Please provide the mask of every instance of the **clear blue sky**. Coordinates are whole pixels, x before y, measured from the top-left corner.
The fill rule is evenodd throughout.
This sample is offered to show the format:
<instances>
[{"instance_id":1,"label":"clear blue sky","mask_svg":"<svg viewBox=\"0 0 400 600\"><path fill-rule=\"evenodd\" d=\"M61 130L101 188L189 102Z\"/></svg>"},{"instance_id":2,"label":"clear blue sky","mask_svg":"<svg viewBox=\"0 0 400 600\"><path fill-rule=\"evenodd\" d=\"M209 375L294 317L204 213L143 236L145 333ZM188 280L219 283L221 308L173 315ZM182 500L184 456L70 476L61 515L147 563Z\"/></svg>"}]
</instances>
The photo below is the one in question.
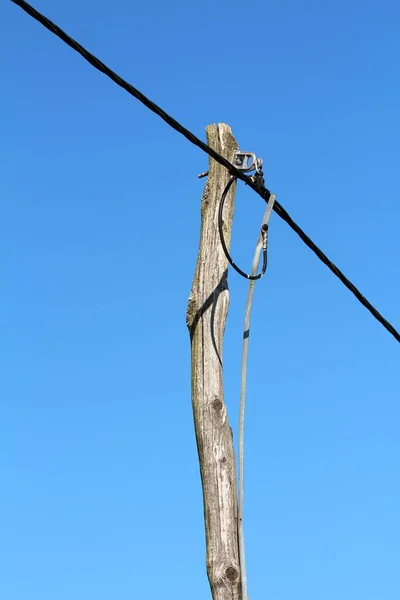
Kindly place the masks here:
<instances>
[{"instance_id":1,"label":"clear blue sky","mask_svg":"<svg viewBox=\"0 0 400 600\"><path fill-rule=\"evenodd\" d=\"M6 600L113 600L144 599L203 600L210 597L205 571L201 489L190 402L189 339L185 324L185 311L197 254L202 183L196 175L207 168L207 157L10 2L3 2L0 9L1 129L1 247L5 293L2 314L0 596ZM396 326L400 326L399 256L400 8L397 1L299 2L141 2L89 0L62 2L39 0L34 5L202 138L208 122L229 122L242 148L264 157L267 183L291 215ZM396 600L400 599L399 346L276 215L271 220L268 276L257 285L252 325L246 439L246 535L251 600ZM231 303L225 346L226 403L236 435L242 326L247 283L232 271L230 275ZM258 197L239 187L232 249L240 264L249 264L264 207Z\"/></svg>"}]
</instances>

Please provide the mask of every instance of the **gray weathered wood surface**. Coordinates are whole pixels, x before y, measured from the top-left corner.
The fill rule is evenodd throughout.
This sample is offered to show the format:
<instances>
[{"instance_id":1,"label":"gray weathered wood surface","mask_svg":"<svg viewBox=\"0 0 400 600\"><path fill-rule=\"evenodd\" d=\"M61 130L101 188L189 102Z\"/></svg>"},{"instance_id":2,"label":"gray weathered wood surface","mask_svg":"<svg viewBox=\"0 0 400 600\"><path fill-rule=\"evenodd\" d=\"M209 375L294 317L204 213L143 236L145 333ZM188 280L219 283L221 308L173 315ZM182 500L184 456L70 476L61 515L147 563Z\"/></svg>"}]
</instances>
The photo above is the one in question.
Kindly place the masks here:
<instances>
[{"instance_id":1,"label":"gray weathered wood surface","mask_svg":"<svg viewBox=\"0 0 400 600\"><path fill-rule=\"evenodd\" d=\"M220 244L217 224L219 199L229 178L229 172L210 157L208 178L205 186L201 203L201 228L198 258L187 310L187 323L191 340L192 402L203 493L206 540L206 564L213 600L241 600L241 593L238 536L235 460L232 433L228 420L223 391L222 356L222 345L229 303L229 294L227 282L227 261ZM206 130L208 144L230 161L237 146L228 124L208 125ZM225 238L229 248L231 232L235 187L234 183L226 201L224 215Z\"/></svg>"}]
</instances>

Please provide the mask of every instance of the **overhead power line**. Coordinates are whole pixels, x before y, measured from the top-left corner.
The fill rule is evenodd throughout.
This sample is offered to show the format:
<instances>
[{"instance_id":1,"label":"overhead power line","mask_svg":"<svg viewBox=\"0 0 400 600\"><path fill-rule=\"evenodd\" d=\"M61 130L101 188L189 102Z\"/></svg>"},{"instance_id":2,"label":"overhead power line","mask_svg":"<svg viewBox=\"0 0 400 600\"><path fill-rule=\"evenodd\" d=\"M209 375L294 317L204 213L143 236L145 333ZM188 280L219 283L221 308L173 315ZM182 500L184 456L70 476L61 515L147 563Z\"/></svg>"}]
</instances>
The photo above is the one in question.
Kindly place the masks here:
<instances>
[{"instance_id":1,"label":"overhead power line","mask_svg":"<svg viewBox=\"0 0 400 600\"><path fill-rule=\"evenodd\" d=\"M57 36L78 53L87 61L98 70L102 72L142 103L150 110L159 116L171 127L180 133L193 144L200 148L229 171L231 175L243 181L267 202L271 194L266 188L258 186L248 177L182 125L137 89L113 71L55 24L23 0L11 0L32 17ZM359 301L385 328L400 343L400 334L360 292L355 286L295 222L279 202L275 200L274 210L298 235L302 240L346 287L350 290Z\"/></svg>"}]
</instances>

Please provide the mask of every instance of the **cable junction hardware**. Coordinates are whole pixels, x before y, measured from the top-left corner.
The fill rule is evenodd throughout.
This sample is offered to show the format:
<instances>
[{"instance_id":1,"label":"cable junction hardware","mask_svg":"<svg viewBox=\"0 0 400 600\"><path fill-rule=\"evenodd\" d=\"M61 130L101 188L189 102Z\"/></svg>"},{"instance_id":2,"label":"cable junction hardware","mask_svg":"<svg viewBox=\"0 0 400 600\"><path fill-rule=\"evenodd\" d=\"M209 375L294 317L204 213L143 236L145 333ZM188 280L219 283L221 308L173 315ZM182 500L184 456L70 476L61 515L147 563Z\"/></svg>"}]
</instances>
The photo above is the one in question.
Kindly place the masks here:
<instances>
[{"instance_id":1,"label":"cable junction hardware","mask_svg":"<svg viewBox=\"0 0 400 600\"><path fill-rule=\"evenodd\" d=\"M225 241L223 229L223 213L225 201L228 193L233 183L237 181L237 176L231 176L221 196L218 213L218 228L221 244L225 255L228 261L235 270L243 277L251 281L259 280L265 273L267 266L267 248L266 239L268 226L267 222L263 223L262 228L262 232L263 240L262 244L263 258L263 265L260 273L254 272L248 274L236 265L230 254ZM250 178L257 187L264 188L265 183L262 170L263 160L259 158L253 153L237 151L234 155L232 163L237 169L243 172L250 172L255 171L255 174Z\"/></svg>"}]
</instances>

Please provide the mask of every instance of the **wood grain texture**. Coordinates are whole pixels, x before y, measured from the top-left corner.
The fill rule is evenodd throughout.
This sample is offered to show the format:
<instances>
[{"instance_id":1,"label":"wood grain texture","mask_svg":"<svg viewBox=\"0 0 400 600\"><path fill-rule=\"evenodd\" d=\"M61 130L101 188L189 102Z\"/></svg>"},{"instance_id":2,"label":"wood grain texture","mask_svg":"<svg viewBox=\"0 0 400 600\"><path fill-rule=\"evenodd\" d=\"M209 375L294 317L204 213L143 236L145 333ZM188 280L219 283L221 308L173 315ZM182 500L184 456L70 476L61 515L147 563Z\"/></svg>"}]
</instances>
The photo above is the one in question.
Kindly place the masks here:
<instances>
[{"instance_id":1,"label":"wood grain texture","mask_svg":"<svg viewBox=\"0 0 400 600\"><path fill-rule=\"evenodd\" d=\"M229 302L229 293L227 281L227 261L220 244L217 222L219 200L229 177L228 171L210 158L208 176L201 203L201 228L198 258L187 310L187 321L191 342L192 403L202 485L206 538L206 564L213 600L241 600L241 592L238 535L235 457L231 430L224 401L222 365L222 347ZM231 162L237 146L229 125L219 124L206 127L207 143ZM229 248L234 204L235 185L233 185L226 200L224 215L224 233Z\"/></svg>"}]
</instances>

